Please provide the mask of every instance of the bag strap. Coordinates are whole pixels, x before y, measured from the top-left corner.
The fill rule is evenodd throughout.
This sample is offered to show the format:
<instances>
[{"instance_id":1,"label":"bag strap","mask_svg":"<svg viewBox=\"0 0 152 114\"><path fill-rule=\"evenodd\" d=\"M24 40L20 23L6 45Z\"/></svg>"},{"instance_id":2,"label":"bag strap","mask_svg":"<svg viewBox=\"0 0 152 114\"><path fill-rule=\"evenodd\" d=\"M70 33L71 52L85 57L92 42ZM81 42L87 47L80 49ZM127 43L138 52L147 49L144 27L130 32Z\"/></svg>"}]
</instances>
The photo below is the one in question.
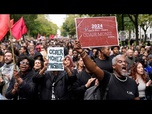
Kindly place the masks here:
<instances>
[{"instance_id":1,"label":"bag strap","mask_svg":"<svg viewBox=\"0 0 152 114\"><path fill-rule=\"evenodd\" d=\"M107 86L103 97L103 100L106 100L107 95L109 88L110 82L111 84L112 76L113 76L111 72L110 75L111 75Z\"/></svg>"}]
</instances>

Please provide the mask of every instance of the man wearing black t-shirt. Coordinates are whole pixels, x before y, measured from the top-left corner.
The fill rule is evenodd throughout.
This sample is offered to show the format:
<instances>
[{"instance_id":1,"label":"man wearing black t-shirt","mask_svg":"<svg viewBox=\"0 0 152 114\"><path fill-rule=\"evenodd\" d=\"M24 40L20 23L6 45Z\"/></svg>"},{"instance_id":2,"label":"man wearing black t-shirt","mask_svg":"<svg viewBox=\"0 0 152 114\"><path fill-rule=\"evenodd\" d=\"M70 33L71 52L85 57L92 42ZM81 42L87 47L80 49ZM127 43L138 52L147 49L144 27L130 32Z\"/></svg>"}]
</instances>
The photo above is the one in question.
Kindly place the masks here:
<instances>
[{"instance_id":1,"label":"man wearing black t-shirt","mask_svg":"<svg viewBox=\"0 0 152 114\"><path fill-rule=\"evenodd\" d=\"M78 50L77 51L81 56L83 59L85 65L88 70L95 75L95 76L99 81L99 85L104 91L107 86L110 78L110 75L112 79L109 86L108 85L109 89L107 96L107 100L140 100L139 95L138 89L138 85L136 83L133 79L128 77L127 69L127 65L126 58L124 55L118 55L112 59L112 63L113 73L111 73L102 69L97 66L95 62L93 62L89 56L87 54L82 48L80 43L77 39L74 44L74 50Z\"/></svg>"},{"instance_id":2,"label":"man wearing black t-shirt","mask_svg":"<svg viewBox=\"0 0 152 114\"><path fill-rule=\"evenodd\" d=\"M105 47L101 47L100 50L101 54L97 59L96 57L95 61L97 65L98 66L102 69L108 71L112 73L113 72L112 63L112 59L110 58L110 54L111 52L110 47L106 46Z\"/></svg>"}]
</instances>

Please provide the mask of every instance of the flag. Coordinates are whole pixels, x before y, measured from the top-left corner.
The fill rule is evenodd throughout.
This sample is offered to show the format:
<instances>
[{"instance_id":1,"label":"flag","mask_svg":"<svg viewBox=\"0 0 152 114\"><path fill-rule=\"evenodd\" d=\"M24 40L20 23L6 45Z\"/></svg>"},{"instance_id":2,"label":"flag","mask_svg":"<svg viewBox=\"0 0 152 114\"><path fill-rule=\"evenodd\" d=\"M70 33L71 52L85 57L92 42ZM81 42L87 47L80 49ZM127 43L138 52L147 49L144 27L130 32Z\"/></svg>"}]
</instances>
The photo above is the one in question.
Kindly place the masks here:
<instances>
[{"instance_id":1,"label":"flag","mask_svg":"<svg viewBox=\"0 0 152 114\"><path fill-rule=\"evenodd\" d=\"M18 40L21 39L22 35L26 33L27 33L27 28L24 21L23 17L22 17L12 26L11 30L12 32L12 36L16 39Z\"/></svg>"},{"instance_id":2,"label":"flag","mask_svg":"<svg viewBox=\"0 0 152 114\"><path fill-rule=\"evenodd\" d=\"M14 23L14 19L11 19L10 22L10 27L11 29Z\"/></svg>"},{"instance_id":3,"label":"flag","mask_svg":"<svg viewBox=\"0 0 152 114\"><path fill-rule=\"evenodd\" d=\"M53 39L55 36L53 34L48 37L51 39Z\"/></svg>"},{"instance_id":4,"label":"flag","mask_svg":"<svg viewBox=\"0 0 152 114\"><path fill-rule=\"evenodd\" d=\"M0 14L0 42L2 40L7 33L9 29L9 28L10 14Z\"/></svg>"}]
</instances>

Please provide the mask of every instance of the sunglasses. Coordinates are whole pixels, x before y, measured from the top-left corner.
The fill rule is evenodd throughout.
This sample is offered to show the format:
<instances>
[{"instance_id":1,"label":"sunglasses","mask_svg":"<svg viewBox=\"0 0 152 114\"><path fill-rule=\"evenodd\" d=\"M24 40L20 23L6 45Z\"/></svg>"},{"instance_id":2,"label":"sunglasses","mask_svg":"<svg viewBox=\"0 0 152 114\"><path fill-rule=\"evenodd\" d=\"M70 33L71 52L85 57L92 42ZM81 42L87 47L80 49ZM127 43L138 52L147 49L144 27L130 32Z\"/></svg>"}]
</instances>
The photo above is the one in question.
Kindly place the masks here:
<instances>
[{"instance_id":1,"label":"sunglasses","mask_svg":"<svg viewBox=\"0 0 152 114\"><path fill-rule=\"evenodd\" d=\"M29 65L29 62L26 62L20 61L20 65L26 64L24 65Z\"/></svg>"}]
</instances>

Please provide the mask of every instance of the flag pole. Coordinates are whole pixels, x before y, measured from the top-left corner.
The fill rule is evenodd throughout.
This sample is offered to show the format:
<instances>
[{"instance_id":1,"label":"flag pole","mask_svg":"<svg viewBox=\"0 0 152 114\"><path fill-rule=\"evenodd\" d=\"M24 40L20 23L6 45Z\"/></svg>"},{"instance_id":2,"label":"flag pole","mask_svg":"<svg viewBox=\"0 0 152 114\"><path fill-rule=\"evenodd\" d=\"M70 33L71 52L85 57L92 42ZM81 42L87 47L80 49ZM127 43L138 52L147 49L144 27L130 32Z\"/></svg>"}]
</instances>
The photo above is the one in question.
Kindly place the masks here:
<instances>
[{"instance_id":1,"label":"flag pole","mask_svg":"<svg viewBox=\"0 0 152 114\"><path fill-rule=\"evenodd\" d=\"M14 66L14 69L17 69L15 58L14 52L13 39L11 28L10 20L10 16L9 15L9 20L8 24L10 33L10 40L11 44L10 42L12 53Z\"/></svg>"}]
</instances>

